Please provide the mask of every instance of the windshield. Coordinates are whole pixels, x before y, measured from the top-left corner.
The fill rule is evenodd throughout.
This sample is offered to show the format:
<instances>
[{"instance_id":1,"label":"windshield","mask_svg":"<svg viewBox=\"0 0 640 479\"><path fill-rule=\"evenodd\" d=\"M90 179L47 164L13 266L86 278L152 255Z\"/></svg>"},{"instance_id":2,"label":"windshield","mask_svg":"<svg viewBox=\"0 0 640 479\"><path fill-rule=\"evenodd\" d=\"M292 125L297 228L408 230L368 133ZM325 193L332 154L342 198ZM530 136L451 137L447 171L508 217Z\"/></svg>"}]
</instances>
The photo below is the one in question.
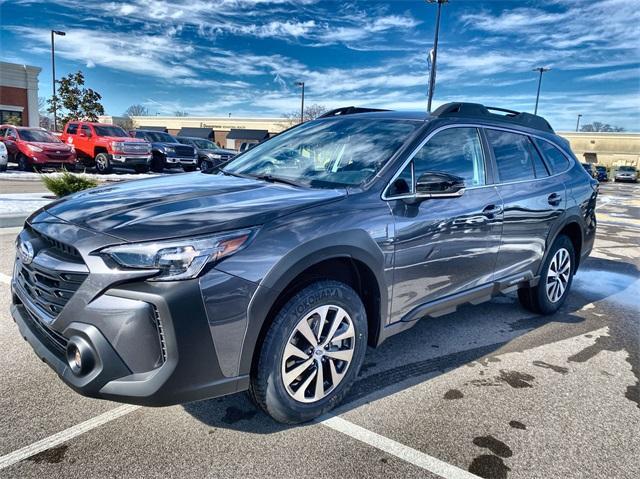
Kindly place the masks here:
<instances>
[{"instance_id":1,"label":"windshield","mask_svg":"<svg viewBox=\"0 0 640 479\"><path fill-rule=\"evenodd\" d=\"M114 125L95 125L93 126L97 136L118 137L126 137L130 136L125 132L125 130L118 126Z\"/></svg>"},{"instance_id":2,"label":"windshield","mask_svg":"<svg viewBox=\"0 0 640 479\"><path fill-rule=\"evenodd\" d=\"M292 129L254 147L227 165L223 171L241 175L258 176L268 176L319 187L348 186L356 186L373 177L414 130L423 123L408 120L341 118L342 119L313 121Z\"/></svg>"},{"instance_id":3,"label":"windshield","mask_svg":"<svg viewBox=\"0 0 640 479\"><path fill-rule=\"evenodd\" d=\"M217 147L213 142L206 140L202 139L204 140L193 140L194 143L198 148L203 149L217 149Z\"/></svg>"},{"instance_id":4,"label":"windshield","mask_svg":"<svg viewBox=\"0 0 640 479\"><path fill-rule=\"evenodd\" d=\"M147 131L143 133L145 137L148 141L154 142L177 143L177 141L170 135L163 132L159 132Z\"/></svg>"},{"instance_id":5,"label":"windshield","mask_svg":"<svg viewBox=\"0 0 640 479\"><path fill-rule=\"evenodd\" d=\"M636 171L635 167L631 166L620 166L618 169L618 171L621 171L632 172Z\"/></svg>"},{"instance_id":6,"label":"windshield","mask_svg":"<svg viewBox=\"0 0 640 479\"><path fill-rule=\"evenodd\" d=\"M28 130L19 130L19 135L22 140L27 141L47 143L62 143L59 139L53 135L45 131L39 130Z\"/></svg>"}]
</instances>

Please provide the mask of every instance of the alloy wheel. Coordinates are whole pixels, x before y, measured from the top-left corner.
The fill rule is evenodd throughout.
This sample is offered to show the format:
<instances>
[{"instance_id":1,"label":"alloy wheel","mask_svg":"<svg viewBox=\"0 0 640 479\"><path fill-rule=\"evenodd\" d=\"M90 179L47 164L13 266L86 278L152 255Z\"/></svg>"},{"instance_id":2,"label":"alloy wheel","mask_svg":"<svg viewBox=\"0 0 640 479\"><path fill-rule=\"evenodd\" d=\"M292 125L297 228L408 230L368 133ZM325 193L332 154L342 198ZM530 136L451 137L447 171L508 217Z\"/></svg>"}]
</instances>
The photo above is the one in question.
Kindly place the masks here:
<instances>
[{"instance_id":1,"label":"alloy wheel","mask_svg":"<svg viewBox=\"0 0 640 479\"><path fill-rule=\"evenodd\" d=\"M354 352L355 342L355 331L351 317L343 308L335 305L325 305L314 309L300 320L289 338L284 349L281 371L284 385L287 392L294 400L304 403L316 402L326 397L340 384L350 367Z\"/></svg>"},{"instance_id":2,"label":"alloy wheel","mask_svg":"<svg viewBox=\"0 0 640 479\"><path fill-rule=\"evenodd\" d=\"M558 302L562 297L567 287L570 278L571 270L571 262L569 252L564 248L560 248L554 255L549 265L546 281L546 290L547 298L553 303Z\"/></svg>"}]
</instances>

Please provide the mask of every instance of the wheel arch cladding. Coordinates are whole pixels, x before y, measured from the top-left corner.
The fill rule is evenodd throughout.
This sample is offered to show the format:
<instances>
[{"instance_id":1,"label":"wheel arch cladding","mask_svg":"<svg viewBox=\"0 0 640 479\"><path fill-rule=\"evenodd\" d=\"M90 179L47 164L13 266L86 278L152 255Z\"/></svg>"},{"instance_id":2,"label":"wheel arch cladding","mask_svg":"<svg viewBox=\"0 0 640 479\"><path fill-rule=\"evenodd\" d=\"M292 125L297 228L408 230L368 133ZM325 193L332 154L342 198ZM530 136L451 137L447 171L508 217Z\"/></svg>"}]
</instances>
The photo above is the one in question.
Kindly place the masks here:
<instances>
[{"instance_id":1,"label":"wheel arch cladding","mask_svg":"<svg viewBox=\"0 0 640 479\"><path fill-rule=\"evenodd\" d=\"M562 226L558 228L556 232L550 238L547 245L547 250L545 253L545 259L551 247L559 236L563 235L567 236L573 244L576 266L576 271L579 266L581 257L581 253L584 239L584 230L580 222L580 217L576 215L572 215L565 220ZM544 264L544 260L540 267Z\"/></svg>"},{"instance_id":2,"label":"wheel arch cladding","mask_svg":"<svg viewBox=\"0 0 640 479\"><path fill-rule=\"evenodd\" d=\"M282 259L273 267L257 289L248 311L249 322L243 346L239 374L246 374L250 372L255 359L259 357L260 347L263 338L280 308L301 289L315 281L322 279L333 279L349 285L359 294L365 306L369 331L369 344L375 344L382 325L382 321L386 314L388 301L387 291L384 281L384 257L382 251L365 231L344 232L340 237L341 245L332 244L336 239L329 241L327 237L314 240L301 246Z\"/></svg>"}]
</instances>

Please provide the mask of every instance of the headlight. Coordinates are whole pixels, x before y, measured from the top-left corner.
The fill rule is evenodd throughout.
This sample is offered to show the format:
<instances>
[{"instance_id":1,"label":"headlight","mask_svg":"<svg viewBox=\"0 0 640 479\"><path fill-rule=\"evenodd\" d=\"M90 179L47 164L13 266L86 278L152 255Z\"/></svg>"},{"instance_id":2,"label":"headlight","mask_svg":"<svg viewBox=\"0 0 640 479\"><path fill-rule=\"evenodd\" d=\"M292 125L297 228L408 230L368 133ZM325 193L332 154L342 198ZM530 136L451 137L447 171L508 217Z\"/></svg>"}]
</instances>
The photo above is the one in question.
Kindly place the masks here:
<instances>
[{"instance_id":1,"label":"headlight","mask_svg":"<svg viewBox=\"0 0 640 479\"><path fill-rule=\"evenodd\" d=\"M26 144L27 148L34 152L42 152L43 150L43 149L37 146L30 144Z\"/></svg>"},{"instance_id":2,"label":"headlight","mask_svg":"<svg viewBox=\"0 0 640 479\"><path fill-rule=\"evenodd\" d=\"M206 237L200 237L167 241L130 244L111 247L102 250L98 253L110 258L121 266L128 268L158 270L157 274L148 281L167 281L188 279L196 277L209 262L214 262L237 252L246 246L255 233L256 229L247 229L224 234Z\"/></svg>"},{"instance_id":3,"label":"headlight","mask_svg":"<svg viewBox=\"0 0 640 479\"><path fill-rule=\"evenodd\" d=\"M113 142L112 141L111 146L114 151L123 151L124 149L124 142Z\"/></svg>"},{"instance_id":4,"label":"headlight","mask_svg":"<svg viewBox=\"0 0 640 479\"><path fill-rule=\"evenodd\" d=\"M211 153L207 155L209 159L218 160L222 158L223 157L219 154L218 154Z\"/></svg>"},{"instance_id":5,"label":"headlight","mask_svg":"<svg viewBox=\"0 0 640 479\"><path fill-rule=\"evenodd\" d=\"M167 153L175 153L175 148L171 147L164 147L164 151Z\"/></svg>"}]
</instances>

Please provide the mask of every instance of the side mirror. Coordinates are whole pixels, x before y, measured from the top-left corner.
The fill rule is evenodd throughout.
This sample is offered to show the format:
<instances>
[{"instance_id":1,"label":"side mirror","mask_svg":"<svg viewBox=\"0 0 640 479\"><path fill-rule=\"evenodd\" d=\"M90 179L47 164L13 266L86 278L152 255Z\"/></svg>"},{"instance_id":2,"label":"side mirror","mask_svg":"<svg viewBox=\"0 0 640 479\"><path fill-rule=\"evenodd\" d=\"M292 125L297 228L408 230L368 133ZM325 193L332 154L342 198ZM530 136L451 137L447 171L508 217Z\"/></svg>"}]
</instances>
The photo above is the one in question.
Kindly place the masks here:
<instances>
[{"instance_id":1,"label":"side mirror","mask_svg":"<svg viewBox=\"0 0 640 479\"><path fill-rule=\"evenodd\" d=\"M416 186L416 197L420 198L453 197L461 196L464 192L465 186L464 179L455 175L439 172L428 172L423 174L417 179Z\"/></svg>"}]
</instances>

